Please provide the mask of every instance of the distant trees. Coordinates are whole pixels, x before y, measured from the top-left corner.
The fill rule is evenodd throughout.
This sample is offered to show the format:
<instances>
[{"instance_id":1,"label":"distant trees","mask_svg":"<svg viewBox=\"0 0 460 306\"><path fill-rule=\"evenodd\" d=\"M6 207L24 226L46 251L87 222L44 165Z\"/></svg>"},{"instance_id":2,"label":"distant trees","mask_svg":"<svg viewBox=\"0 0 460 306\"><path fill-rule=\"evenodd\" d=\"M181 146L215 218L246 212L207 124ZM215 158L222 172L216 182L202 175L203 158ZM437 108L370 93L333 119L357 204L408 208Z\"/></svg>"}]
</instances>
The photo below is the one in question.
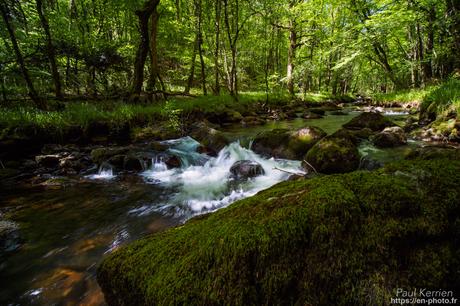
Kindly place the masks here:
<instances>
[{"instance_id":1,"label":"distant trees","mask_svg":"<svg viewBox=\"0 0 460 306\"><path fill-rule=\"evenodd\" d=\"M283 90L294 96L301 91L328 91L335 94L357 91L379 91L422 86L447 77L456 69L460 69L460 5L457 1L415 0L397 1L375 0L254 0L135 0L131 1L115 0L108 2L99 0L0 0L2 18L0 30L1 99L18 99L26 94L39 107L46 109L45 100L52 93L55 98L78 96L120 97L130 93L136 96L143 92L182 93L189 94L192 90L207 94L209 90L216 94L226 92L237 98L240 91L263 90L269 93Z\"/></svg>"}]
</instances>

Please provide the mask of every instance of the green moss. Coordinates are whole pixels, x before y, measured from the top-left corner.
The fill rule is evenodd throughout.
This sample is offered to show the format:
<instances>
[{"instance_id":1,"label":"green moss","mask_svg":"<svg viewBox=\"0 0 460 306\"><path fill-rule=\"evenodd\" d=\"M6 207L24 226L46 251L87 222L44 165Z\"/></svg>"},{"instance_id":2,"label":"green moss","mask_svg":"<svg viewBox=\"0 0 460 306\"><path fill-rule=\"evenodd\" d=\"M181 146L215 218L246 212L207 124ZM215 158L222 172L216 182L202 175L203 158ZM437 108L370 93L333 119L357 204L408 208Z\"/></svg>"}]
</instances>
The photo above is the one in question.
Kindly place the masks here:
<instances>
[{"instance_id":1,"label":"green moss","mask_svg":"<svg viewBox=\"0 0 460 306\"><path fill-rule=\"evenodd\" d=\"M429 161L405 162L391 165L376 172L360 172L322 177L309 180L282 183L253 197L235 203L227 208L156 235L149 236L117 251L107 257L98 269L98 280L109 304L118 305L186 304L191 305L229 304L234 305L271 304L354 305L389 303L386 299L396 287L459 288L458 269L453 268L458 261L459 238L454 234L460 232L460 210L458 182L460 178L460 161L436 160Z\"/></svg>"}]
</instances>

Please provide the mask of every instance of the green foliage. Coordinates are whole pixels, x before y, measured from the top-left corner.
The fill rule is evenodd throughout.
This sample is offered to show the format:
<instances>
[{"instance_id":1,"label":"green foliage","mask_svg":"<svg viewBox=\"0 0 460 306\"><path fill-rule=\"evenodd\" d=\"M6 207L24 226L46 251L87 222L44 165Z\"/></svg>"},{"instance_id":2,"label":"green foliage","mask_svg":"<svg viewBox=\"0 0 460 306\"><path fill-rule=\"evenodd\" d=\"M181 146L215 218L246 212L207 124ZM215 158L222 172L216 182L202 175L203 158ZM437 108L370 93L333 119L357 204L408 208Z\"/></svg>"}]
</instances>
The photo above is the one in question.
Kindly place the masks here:
<instances>
[{"instance_id":1,"label":"green foliage","mask_svg":"<svg viewBox=\"0 0 460 306\"><path fill-rule=\"evenodd\" d=\"M453 77L439 86L433 90L428 93L425 97L421 106L421 113L432 113L436 115L434 116L447 117L451 114L456 114L457 118L460 119L460 79Z\"/></svg>"},{"instance_id":2,"label":"green foliage","mask_svg":"<svg viewBox=\"0 0 460 306\"><path fill-rule=\"evenodd\" d=\"M376 172L360 172L282 183L253 197L235 203L215 213L198 217L181 226L140 240L109 255L98 268L98 281L104 292L107 302L114 305L219 304L245 305L262 304L365 305L386 304L396 288L442 288L447 290L459 287L458 274L455 268L458 264L459 198L460 161L448 160L404 162L390 165Z\"/></svg>"}]
</instances>

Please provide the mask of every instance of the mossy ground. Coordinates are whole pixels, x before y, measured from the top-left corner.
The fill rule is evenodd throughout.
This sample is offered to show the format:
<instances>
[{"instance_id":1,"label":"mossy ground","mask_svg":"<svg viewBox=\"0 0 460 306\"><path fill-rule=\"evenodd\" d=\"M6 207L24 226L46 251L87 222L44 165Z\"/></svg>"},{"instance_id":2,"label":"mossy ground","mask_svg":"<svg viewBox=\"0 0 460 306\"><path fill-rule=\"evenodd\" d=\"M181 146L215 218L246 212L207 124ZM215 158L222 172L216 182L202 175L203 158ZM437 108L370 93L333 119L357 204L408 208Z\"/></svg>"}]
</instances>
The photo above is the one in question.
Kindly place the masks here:
<instances>
[{"instance_id":1,"label":"mossy ground","mask_svg":"<svg viewBox=\"0 0 460 306\"><path fill-rule=\"evenodd\" d=\"M460 177L460 161L445 160L409 161L390 165L375 172L357 172L282 183L253 197L238 202L220 211L193 219L184 225L140 240L109 255L98 268L98 281L104 291L107 302L112 305L163 305L167 304L210 305L215 304L238 305L268 304L279 305L376 305L389 304L389 299L397 287L410 288L456 289L460 287L458 267L460 263L460 191L458 184Z\"/></svg>"}]
</instances>

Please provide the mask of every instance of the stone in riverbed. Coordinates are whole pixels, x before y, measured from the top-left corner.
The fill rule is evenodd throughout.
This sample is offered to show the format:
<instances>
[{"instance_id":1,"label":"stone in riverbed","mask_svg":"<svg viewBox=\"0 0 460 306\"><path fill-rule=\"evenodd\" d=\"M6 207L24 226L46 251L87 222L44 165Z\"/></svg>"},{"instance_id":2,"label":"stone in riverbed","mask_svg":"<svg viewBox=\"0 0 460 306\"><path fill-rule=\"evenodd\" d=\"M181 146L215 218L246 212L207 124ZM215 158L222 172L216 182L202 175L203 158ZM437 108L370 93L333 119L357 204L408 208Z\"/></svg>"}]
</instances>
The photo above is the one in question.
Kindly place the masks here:
<instances>
[{"instance_id":1,"label":"stone in riverbed","mask_svg":"<svg viewBox=\"0 0 460 306\"><path fill-rule=\"evenodd\" d=\"M190 136L199 142L205 147L213 151L217 154L221 150L230 143L226 136L221 132L209 126L205 122L201 122L194 125L190 133Z\"/></svg>"},{"instance_id":2,"label":"stone in riverbed","mask_svg":"<svg viewBox=\"0 0 460 306\"><path fill-rule=\"evenodd\" d=\"M0 220L0 254L4 252L10 252L15 250L19 248L20 246L19 226L15 223L11 221L5 220Z\"/></svg>"},{"instance_id":3,"label":"stone in riverbed","mask_svg":"<svg viewBox=\"0 0 460 306\"><path fill-rule=\"evenodd\" d=\"M342 126L347 129L356 130L365 128L369 128L373 131L380 131L386 128L386 127L390 127L395 125L391 120L385 117L381 114L376 112L365 112L352 119L347 123Z\"/></svg>"},{"instance_id":4,"label":"stone in riverbed","mask_svg":"<svg viewBox=\"0 0 460 306\"><path fill-rule=\"evenodd\" d=\"M230 170L232 177L239 180L242 179L246 179L251 178L265 174L265 172L262 166L258 163L254 161L246 160L236 161L231 167Z\"/></svg>"},{"instance_id":5,"label":"stone in riverbed","mask_svg":"<svg viewBox=\"0 0 460 306\"><path fill-rule=\"evenodd\" d=\"M386 128L381 132L375 135L371 139L375 146L382 148L395 147L407 144L407 138L405 134L403 129L397 126L393 127Z\"/></svg>"},{"instance_id":6,"label":"stone in riverbed","mask_svg":"<svg viewBox=\"0 0 460 306\"><path fill-rule=\"evenodd\" d=\"M287 129L276 129L262 132L257 135L253 141L252 150L257 153L269 157L295 159L301 159L306 152L317 142L327 134L319 128L311 126L308 126L295 131L291 131Z\"/></svg>"},{"instance_id":7,"label":"stone in riverbed","mask_svg":"<svg viewBox=\"0 0 460 306\"><path fill-rule=\"evenodd\" d=\"M59 165L61 156L59 155L40 155L35 157L36 162L41 166L47 168L54 168L58 166Z\"/></svg>"},{"instance_id":8,"label":"stone in riverbed","mask_svg":"<svg viewBox=\"0 0 460 306\"><path fill-rule=\"evenodd\" d=\"M295 157L299 159L305 155L308 151L310 149L319 141L328 134L318 127L311 126L307 126L291 133L290 136L290 140L288 144L288 148L294 153Z\"/></svg>"},{"instance_id":9,"label":"stone in riverbed","mask_svg":"<svg viewBox=\"0 0 460 306\"><path fill-rule=\"evenodd\" d=\"M97 148L92 150L91 153L91 157L93 161L97 164L100 164L108 160L112 157L118 155L123 155L127 153L130 149L129 147L100 147L102 148Z\"/></svg>"},{"instance_id":10,"label":"stone in riverbed","mask_svg":"<svg viewBox=\"0 0 460 306\"><path fill-rule=\"evenodd\" d=\"M354 144L352 140L345 138L340 138L333 135L324 138L317 143L309 150L304 159L315 168L317 172L328 174L337 173L344 173L353 171L358 169L360 161L360 156L356 144ZM308 165L304 165L305 170L310 170Z\"/></svg>"}]
</instances>

